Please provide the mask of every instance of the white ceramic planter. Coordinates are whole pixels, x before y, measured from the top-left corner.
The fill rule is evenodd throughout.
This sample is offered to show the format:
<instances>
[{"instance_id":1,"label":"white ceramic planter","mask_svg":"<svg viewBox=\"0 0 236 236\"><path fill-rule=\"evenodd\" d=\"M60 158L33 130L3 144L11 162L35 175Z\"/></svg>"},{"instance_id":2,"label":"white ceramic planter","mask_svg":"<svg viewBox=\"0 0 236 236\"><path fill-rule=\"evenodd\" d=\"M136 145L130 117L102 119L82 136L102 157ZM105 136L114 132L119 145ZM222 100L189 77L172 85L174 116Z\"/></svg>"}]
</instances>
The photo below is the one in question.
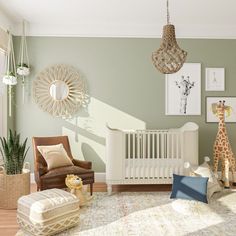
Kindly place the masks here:
<instances>
[{"instance_id":1,"label":"white ceramic planter","mask_svg":"<svg viewBox=\"0 0 236 236\"><path fill-rule=\"evenodd\" d=\"M2 82L7 85L16 85L17 83L17 77L12 75L7 75L3 76Z\"/></svg>"},{"instance_id":2,"label":"white ceramic planter","mask_svg":"<svg viewBox=\"0 0 236 236\"><path fill-rule=\"evenodd\" d=\"M21 76L28 76L30 73L30 69L27 67L23 66L19 66L18 68L17 66L17 74Z\"/></svg>"}]
</instances>

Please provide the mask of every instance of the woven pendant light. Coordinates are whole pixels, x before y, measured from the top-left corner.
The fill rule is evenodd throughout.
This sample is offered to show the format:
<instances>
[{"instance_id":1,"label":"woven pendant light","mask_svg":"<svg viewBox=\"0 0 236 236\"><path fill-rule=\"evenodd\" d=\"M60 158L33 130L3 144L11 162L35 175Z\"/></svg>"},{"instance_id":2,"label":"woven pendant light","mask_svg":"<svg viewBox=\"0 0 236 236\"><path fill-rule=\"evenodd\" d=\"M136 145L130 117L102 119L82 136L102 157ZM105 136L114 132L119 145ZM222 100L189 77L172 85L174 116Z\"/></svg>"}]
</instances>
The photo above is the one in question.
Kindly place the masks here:
<instances>
[{"instance_id":1,"label":"woven pendant light","mask_svg":"<svg viewBox=\"0 0 236 236\"><path fill-rule=\"evenodd\" d=\"M186 59L187 55L187 53L178 46L175 35L175 29L174 25L170 24L169 9L169 5L168 0L167 1L167 23L168 24L163 27L163 32L162 41L159 49L155 52L153 52L152 57L153 63L154 65L161 73L166 74L171 74L176 72L180 70L184 63Z\"/></svg>"}]
</instances>

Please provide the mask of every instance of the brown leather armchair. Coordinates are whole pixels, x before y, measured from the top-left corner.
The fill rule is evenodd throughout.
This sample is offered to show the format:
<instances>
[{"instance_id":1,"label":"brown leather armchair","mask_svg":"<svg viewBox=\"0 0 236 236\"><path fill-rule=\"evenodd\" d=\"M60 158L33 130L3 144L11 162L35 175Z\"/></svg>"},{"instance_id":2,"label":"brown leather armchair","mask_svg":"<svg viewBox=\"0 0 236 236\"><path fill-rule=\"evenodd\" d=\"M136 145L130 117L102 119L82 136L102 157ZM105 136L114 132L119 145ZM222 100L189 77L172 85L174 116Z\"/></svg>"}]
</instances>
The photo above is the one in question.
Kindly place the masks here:
<instances>
[{"instance_id":1,"label":"brown leather armchair","mask_svg":"<svg viewBox=\"0 0 236 236\"><path fill-rule=\"evenodd\" d=\"M34 162L34 168L35 180L37 184L37 190L43 190L53 188L66 188L65 179L67 174L74 174L79 176L83 180L83 184L90 184L90 192L92 196L93 190L94 176L94 172L92 169L92 163L90 162L78 160L74 159L71 152L69 141L67 136L59 136L57 137L33 137ZM48 171L46 162L38 150L36 146L47 145L54 145L62 143L68 155L71 159L74 165L75 166L69 166L56 168Z\"/></svg>"}]
</instances>

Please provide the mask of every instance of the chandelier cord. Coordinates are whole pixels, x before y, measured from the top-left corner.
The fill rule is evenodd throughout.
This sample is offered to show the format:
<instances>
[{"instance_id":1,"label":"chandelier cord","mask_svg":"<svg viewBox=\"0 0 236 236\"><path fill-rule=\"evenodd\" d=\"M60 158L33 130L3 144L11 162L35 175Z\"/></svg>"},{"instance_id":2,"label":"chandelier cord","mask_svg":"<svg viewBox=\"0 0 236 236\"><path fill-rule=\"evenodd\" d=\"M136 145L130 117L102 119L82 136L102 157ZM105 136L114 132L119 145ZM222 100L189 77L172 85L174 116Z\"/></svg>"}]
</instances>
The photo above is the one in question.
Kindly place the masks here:
<instances>
[{"instance_id":1,"label":"chandelier cord","mask_svg":"<svg viewBox=\"0 0 236 236\"><path fill-rule=\"evenodd\" d=\"M167 13L167 24L170 24L170 20L169 7L169 0L166 1Z\"/></svg>"}]
</instances>

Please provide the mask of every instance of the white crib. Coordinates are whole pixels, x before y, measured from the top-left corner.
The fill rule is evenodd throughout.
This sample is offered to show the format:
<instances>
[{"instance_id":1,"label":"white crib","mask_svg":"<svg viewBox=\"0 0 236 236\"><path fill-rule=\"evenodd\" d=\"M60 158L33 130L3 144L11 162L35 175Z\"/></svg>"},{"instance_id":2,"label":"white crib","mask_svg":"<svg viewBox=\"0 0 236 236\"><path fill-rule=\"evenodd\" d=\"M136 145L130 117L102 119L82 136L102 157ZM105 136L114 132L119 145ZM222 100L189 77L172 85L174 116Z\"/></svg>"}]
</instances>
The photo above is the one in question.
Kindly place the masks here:
<instances>
[{"instance_id":1,"label":"white crib","mask_svg":"<svg viewBox=\"0 0 236 236\"><path fill-rule=\"evenodd\" d=\"M183 174L184 169L183 166L184 162L187 161L194 165L198 165L198 125L189 121L182 127L177 129L159 130L123 130L113 129L107 126L106 153L106 180L108 193L111 194L112 190L112 185L129 184L172 184L172 173Z\"/></svg>"}]
</instances>

